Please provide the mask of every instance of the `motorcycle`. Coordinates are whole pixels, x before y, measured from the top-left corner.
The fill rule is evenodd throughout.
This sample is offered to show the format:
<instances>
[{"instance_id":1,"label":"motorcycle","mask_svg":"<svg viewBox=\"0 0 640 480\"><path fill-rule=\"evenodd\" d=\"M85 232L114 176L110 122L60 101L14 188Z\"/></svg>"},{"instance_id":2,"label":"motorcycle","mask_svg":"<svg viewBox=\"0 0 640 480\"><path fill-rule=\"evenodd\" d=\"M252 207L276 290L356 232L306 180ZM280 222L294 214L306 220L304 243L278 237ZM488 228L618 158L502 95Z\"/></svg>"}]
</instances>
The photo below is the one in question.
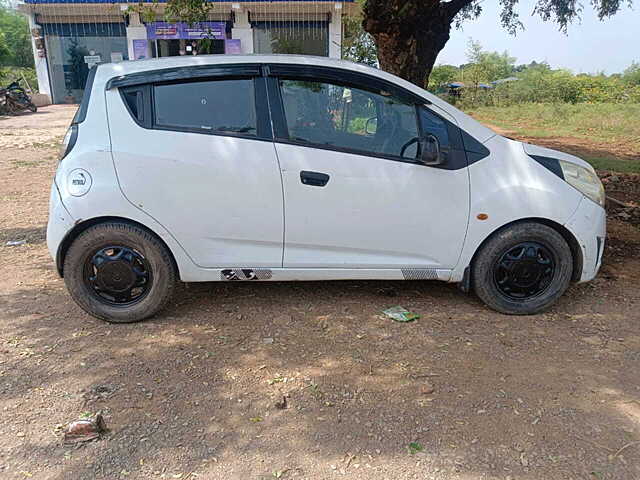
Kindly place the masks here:
<instances>
[{"instance_id":1,"label":"motorcycle","mask_svg":"<svg viewBox=\"0 0 640 480\"><path fill-rule=\"evenodd\" d=\"M28 110L32 112L37 112L37 106L32 101L25 89L21 87L18 79L10 84L5 88L0 88L0 114L4 113L12 115L16 114L24 110Z\"/></svg>"}]
</instances>

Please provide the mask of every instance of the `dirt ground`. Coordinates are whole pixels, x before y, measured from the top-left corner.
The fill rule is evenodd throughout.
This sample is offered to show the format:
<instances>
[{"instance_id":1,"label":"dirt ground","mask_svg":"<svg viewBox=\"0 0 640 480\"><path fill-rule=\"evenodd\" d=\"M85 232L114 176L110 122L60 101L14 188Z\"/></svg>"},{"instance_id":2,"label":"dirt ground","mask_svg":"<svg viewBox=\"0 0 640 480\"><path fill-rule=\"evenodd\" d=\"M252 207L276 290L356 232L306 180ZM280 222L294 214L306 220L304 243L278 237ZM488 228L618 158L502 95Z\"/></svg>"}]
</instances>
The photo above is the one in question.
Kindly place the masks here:
<instances>
[{"instance_id":1,"label":"dirt ground","mask_svg":"<svg viewBox=\"0 0 640 480\"><path fill-rule=\"evenodd\" d=\"M498 315L452 285L430 282L335 282L325 283L191 284L181 289L172 306L151 321L132 325L110 325L87 316L70 300L45 248L45 232L49 187L56 164L56 147L74 111L69 106L52 106L32 115L0 119L0 479L336 479L590 479L640 479L640 229L614 214L611 219L605 264L598 278L589 284L574 285L550 312L526 318ZM85 412L103 412L109 432L103 439L73 447L61 443L61 428ZM399 304L423 316L416 322L401 325L381 316L381 310ZM5 246L14 240L27 240L23 246Z\"/></svg>"}]
</instances>

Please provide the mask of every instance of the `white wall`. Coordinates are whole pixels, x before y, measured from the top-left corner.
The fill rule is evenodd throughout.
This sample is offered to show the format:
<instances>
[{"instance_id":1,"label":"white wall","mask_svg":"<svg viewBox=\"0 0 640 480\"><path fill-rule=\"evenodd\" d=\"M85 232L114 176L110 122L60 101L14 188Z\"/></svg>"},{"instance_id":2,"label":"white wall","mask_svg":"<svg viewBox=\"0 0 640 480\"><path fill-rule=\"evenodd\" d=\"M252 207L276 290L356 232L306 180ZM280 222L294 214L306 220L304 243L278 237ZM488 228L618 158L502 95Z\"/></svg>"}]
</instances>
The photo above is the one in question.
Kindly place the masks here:
<instances>
[{"instance_id":1,"label":"white wall","mask_svg":"<svg viewBox=\"0 0 640 480\"><path fill-rule=\"evenodd\" d=\"M131 13L129 20L129 25L126 29L126 33L128 52L128 59L133 61L134 57L133 40L143 39L147 40L147 31L145 26L140 22L139 15L136 13ZM147 46L146 58L151 58L151 53L148 43Z\"/></svg>"},{"instance_id":2,"label":"white wall","mask_svg":"<svg viewBox=\"0 0 640 480\"><path fill-rule=\"evenodd\" d=\"M329 24L329 57L339 59L341 58L342 38L342 3L335 2L334 10L331 15L331 21Z\"/></svg>"},{"instance_id":3,"label":"white wall","mask_svg":"<svg viewBox=\"0 0 640 480\"><path fill-rule=\"evenodd\" d=\"M47 61L47 57L39 57L36 49L35 40L31 35L32 43L32 48L34 59L36 74L38 82L38 90L41 94L48 95L51 101L51 94ZM35 21L33 12L27 15L30 30L36 27Z\"/></svg>"},{"instance_id":4,"label":"white wall","mask_svg":"<svg viewBox=\"0 0 640 480\"><path fill-rule=\"evenodd\" d=\"M241 43L242 53L249 54L254 53L253 35L253 31L249 22L248 12L241 10L234 10L235 16L235 20L231 32L232 39L240 39Z\"/></svg>"}]
</instances>

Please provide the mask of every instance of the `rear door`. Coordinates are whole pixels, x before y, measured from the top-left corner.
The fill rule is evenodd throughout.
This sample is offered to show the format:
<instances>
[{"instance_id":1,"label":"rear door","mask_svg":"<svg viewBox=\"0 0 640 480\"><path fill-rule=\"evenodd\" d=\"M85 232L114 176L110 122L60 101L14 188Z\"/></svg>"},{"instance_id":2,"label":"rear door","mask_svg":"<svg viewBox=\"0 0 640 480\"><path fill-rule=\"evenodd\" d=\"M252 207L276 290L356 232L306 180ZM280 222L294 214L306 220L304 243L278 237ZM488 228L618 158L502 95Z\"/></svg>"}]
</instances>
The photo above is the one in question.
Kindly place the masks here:
<instances>
[{"instance_id":1,"label":"rear door","mask_svg":"<svg viewBox=\"0 0 640 480\"><path fill-rule=\"evenodd\" d=\"M283 250L283 199L280 172L273 144L266 95L265 81L260 75L259 67L242 67L207 68L205 73L196 69L154 72L123 80L119 86L106 90L113 157L122 191L131 203L165 226L182 245L197 265L204 267L281 267Z\"/></svg>"}]
</instances>

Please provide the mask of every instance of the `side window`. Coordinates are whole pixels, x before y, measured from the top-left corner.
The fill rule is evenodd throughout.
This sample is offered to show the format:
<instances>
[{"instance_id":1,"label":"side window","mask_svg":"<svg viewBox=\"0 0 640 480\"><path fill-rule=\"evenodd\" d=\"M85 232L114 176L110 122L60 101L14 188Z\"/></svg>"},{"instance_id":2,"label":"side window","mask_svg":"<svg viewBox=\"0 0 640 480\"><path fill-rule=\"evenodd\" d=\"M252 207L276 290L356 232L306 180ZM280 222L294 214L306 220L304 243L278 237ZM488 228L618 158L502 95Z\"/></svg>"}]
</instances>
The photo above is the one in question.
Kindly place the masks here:
<instances>
[{"instance_id":1,"label":"side window","mask_svg":"<svg viewBox=\"0 0 640 480\"><path fill-rule=\"evenodd\" d=\"M144 110L145 110L144 97L146 88L143 86L136 86L122 89L121 92L122 97L132 117L139 123L144 125L146 120Z\"/></svg>"},{"instance_id":2,"label":"side window","mask_svg":"<svg viewBox=\"0 0 640 480\"><path fill-rule=\"evenodd\" d=\"M440 146L446 148L450 147L450 143L448 127L445 121L425 107L421 107L420 110L420 114L421 128L424 135L430 134L434 136L439 140Z\"/></svg>"},{"instance_id":3,"label":"side window","mask_svg":"<svg viewBox=\"0 0 640 480\"><path fill-rule=\"evenodd\" d=\"M251 136L257 136L257 124L253 79L226 79L164 84L158 84L153 87L154 125L160 127L172 129L225 134L239 134Z\"/></svg>"},{"instance_id":4,"label":"side window","mask_svg":"<svg viewBox=\"0 0 640 480\"><path fill-rule=\"evenodd\" d=\"M300 142L322 146L331 146L355 151L403 158L412 160L416 158L418 129L415 105L404 102L382 91L376 92L363 90L335 83L290 79L280 79L280 85L288 131L289 139L295 142Z\"/></svg>"}]
</instances>

